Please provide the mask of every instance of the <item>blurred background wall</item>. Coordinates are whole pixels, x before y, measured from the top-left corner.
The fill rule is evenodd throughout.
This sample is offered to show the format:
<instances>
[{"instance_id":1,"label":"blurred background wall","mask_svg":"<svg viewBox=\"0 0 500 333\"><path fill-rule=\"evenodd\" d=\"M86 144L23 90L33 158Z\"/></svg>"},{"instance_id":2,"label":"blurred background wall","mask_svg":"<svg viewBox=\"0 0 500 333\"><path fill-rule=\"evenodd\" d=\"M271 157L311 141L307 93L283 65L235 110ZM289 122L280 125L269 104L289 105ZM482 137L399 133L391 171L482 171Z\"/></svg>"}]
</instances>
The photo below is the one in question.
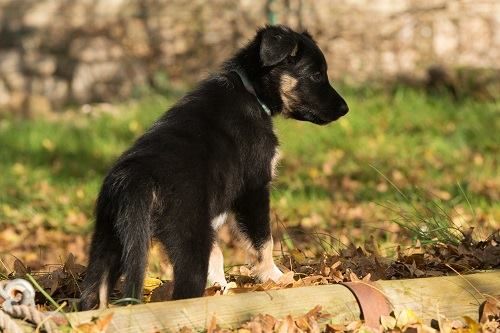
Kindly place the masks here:
<instances>
[{"instance_id":1,"label":"blurred background wall","mask_svg":"<svg viewBox=\"0 0 500 333\"><path fill-rule=\"evenodd\" d=\"M413 84L438 82L453 86L465 84L482 87L480 94L492 97L498 92L500 61L500 0L233 0L27 0L0 0L0 109L23 114L48 113L70 103L85 103L120 100L138 95L143 87L163 88L167 85L191 84L205 76L253 36L256 27L272 22L287 24L297 29L306 28L314 35L327 58L331 79L354 84L381 82L397 79Z\"/></svg>"}]
</instances>

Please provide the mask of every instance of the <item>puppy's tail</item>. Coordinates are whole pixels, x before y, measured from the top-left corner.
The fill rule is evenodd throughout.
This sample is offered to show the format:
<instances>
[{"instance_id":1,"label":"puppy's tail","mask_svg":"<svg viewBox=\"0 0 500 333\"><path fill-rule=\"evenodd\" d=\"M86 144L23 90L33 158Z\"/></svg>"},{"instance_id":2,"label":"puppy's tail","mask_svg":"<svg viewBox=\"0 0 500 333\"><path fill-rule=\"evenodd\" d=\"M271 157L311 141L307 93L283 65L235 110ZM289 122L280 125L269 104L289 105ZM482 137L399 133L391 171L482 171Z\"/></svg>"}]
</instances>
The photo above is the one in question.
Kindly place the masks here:
<instances>
[{"instance_id":1,"label":"puppy's tail","mask_svg":"<svg viewBox=\"0 0 500 333\"><path fill-rule=\"evenodd\" d=\"M134 179L133 183L128 183L123 179L117 179L116 175L110 174L105 180L97 201L96 210L96 223L90 251L89 262L85 279L83 284L80 307L83 311L98 306L103 307L107 305L109 295L120 276L125 274L124 298L133 298L141 300L144 274L151 235L150 221L155 200L154 192L150 182L132 177L126 179Z\"/></svg>"}]
</instances>

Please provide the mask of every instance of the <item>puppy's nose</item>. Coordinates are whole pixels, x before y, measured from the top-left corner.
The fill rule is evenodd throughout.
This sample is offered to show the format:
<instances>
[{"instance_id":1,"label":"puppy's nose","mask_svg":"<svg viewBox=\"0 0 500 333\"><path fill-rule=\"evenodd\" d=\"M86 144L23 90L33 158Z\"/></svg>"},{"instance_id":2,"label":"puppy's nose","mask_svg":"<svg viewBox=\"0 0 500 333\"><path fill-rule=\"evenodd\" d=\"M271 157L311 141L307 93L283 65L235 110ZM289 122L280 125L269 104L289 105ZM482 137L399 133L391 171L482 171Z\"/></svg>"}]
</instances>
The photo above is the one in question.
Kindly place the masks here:
<instances>
[{"instance_id":1,"label":"puppy's nose","mask_svg":"<svg viewBox=\"0 0 500 333\"><path fill-rule=\"evenodd\" d=\"M347 114L349 110L349 108L347 104L346 103L342 103L344 104L341 104L339 108L339 112L343 115Z\"/></svg>"}]
</instances>

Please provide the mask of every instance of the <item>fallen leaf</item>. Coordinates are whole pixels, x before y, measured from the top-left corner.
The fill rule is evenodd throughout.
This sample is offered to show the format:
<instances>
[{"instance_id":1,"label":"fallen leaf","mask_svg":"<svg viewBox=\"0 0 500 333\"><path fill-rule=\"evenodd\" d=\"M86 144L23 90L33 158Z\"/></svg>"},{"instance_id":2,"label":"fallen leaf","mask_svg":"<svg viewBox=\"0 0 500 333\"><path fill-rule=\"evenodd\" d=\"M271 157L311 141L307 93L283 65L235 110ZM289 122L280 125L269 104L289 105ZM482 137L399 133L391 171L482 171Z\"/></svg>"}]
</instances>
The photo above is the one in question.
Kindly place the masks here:
<instances>
[{"instance_id":1,"label":"fallen leaf","mask_svg":"<svg viewBox=\"0 0 500 333\"><path fill-rule=\"evenodd\" d=\"M296 330L295 323L291 315L287 315L283 320L279 321L279 322L275 330L275 332L280 333L292 333L296 332Z\"/></svg>"},{"instance_id":2,"label":"fallen leaf","mask_svg":"<svg viewBox=\"0 0 500 333\"><path fill-rule=\"evenodd\" d=\"M396 318L395 318L391 316L381 316L380 319L381 324L384 329L387 330L391 330L395 328L396 326Z\"/></svg>"},{"instance_id":3,"label":"fallen leaf","mask_svg":"<svg viewBox=\"0 0 500 333\"><path fill-rule=\"evenodd\" d=\"M345 327L344 325L334 324L327 324L325 327L325 333L331 333L344 332L346 328Z\"/></svg>"},{"instance_id":4,"label":"fallen leaf","mask_svg":"<svg viewBox=\"0 0 500 333\"><path fill-rule=\"evenodd\" d=\"M213 315L207 328L207 333L214 333L217 329L217 323L215 315Z\"/></svg>"},{"instance_id":5,"label":"fallen leaf","mask_svg":"<svg viewBox=\"0 0 500 333\"><path fill-rule=\"evenodd\" d=\"M91 322L78 325L75 329L77 333L104 333L108 327L111 322L114 313L110 313L101 318L93 318Z\"/></svg>"},{"instance_id":6,"label":"fallen leaf","mask_svg":"<svg viewBox=\"0 0 500 333\"><path fill-rule=\"evenodd\" d=\"M25 265L18 259L17 258L14 262L14 270L16 277L24 277L25 275L29 273L29 272Z\"/></svg>"},{"instance_id":7,"label":"fallen leaf","mask_svg":"<svg viewBox=\"0 0 500 333\"><path fill-rule=\"evenodd\" d=\"M281 286L286 286L295 282L294 278L295 272L294 274L293 270L282 275L278 281L276 283Z\"/></svg>"},{"instance_id":8,"label":"fallen leaf","mask_svg":"<svg viewBox=\"0 0 500 333\"><path fill-rule=\"evenodd\" d=\"M488 322L486 321L491 320L494 318L500 318L500 305L499 296L498 296L494 298L492 297L488 297L486 301L480 306L480 322L483 323Z\"/></svg>"},{"instance_id":9,"label":"fallen leaf","mask_svg":"<svg viewBox=\"0 0 500 333\"><path fill-rule=\"evenodd\" d=\"M477 333L481 332L481 326L479 323L468 316L465 316L463 317L466 323L469 328L469 333Z\"/></svg>"},{"instance_id":10,"label":"fallen leaf","mask_svg":"<svg viewBox=\"0 0 500 333\"><path fill-rule=\"evenodd\" d=\"M171 281L166 281L160 286L154 289L151 294L150 298L150 302L158 302L170 300L172 299L173 287L173 282Z\"/></svg>"},{"instance_id":11,"label":"fallen leaf","mask_svg":"<svg viewBox=\"0 0 500 333\"><path fill-rule=\"evenodd\" d=\"M145 294L149 294L155 289L162 285L162 281L161 280L157 278L154 278L146 277L143 284L143 291Z\"/></svg>"},{"instance_id":12,"label":"fallen leaf","mask_svg":"<svg viewBox=\"0 0 500 333\"><path fill-rule=\"evenodd\" d=\"M403 328L405 326L420 323L420 320L412 309L406 309L401 311L397 317L397 327Z\"/></svg>"},{"instance_id":13,"label":"fallen leaf","mask_svg":"<svg viewBox=\"0 0 500 333\"><path fill-rule=\"evenodd\" d=\"M345 327L346 332L347 331L353 331L357 330L362 326L362 322L360 321L354 321L350 323Z\"/></svg>"},{"instance_id":14,"label":"fallen leaf","mask_svg":"<svg viewBox=\"0 0 500 333\"><path fill-rule=\"evenodd\" d=\"M307 259L303 252L298 249L292 249L290 252L290 254L297 264L301 265L305 264Z\"/></svg>"}]
</instances>

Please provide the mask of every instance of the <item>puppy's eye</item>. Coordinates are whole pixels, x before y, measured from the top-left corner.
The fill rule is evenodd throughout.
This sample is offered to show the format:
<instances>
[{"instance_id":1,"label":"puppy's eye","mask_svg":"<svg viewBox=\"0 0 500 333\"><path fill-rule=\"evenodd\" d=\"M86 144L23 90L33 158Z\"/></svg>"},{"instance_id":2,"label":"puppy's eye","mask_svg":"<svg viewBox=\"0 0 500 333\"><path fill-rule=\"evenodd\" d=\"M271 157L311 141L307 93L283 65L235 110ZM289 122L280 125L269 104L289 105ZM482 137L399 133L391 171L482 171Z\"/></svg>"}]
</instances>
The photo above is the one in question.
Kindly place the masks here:
<instances>
[{"instance_id":1,"label":"puppy's eye","mask_svg":"<svg viewBox=\"0 0 500 333\"><path fill-rule=\"evenodd\" d=\"M310 77L310 79L314 82L319 82L323 81L323 74L321 72L317 72L313 74Z\"/></svg>"}]
</instances>

